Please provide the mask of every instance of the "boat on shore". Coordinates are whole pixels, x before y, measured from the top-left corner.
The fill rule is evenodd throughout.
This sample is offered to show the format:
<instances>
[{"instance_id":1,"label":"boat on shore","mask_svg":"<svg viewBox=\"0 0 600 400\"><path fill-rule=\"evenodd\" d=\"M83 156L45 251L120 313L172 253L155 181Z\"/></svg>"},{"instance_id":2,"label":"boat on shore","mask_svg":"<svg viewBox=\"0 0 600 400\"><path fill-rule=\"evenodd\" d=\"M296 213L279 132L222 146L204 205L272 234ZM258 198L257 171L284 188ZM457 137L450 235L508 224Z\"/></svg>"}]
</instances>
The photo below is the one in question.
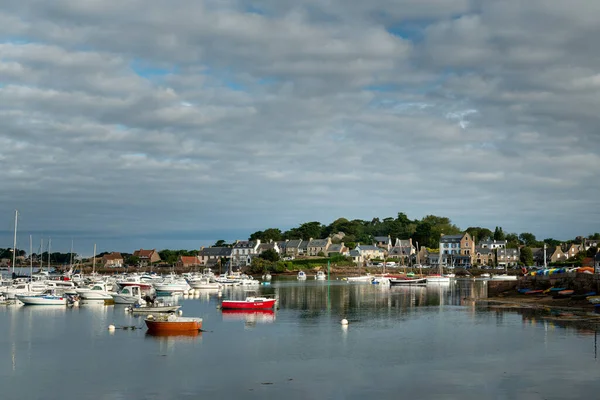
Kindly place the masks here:
<instances>
[{"instance_id":1,"label":"boat on shore","mask_svg":"<svg viewBox=\"0 0 600 400\"><path fill-rule=\"evenodd\" d=\"M259 297L253 297L248 297L244 300L223 300L221 306L222 309L249 309L253 310L266 309L271 309L275 306L276 300L275 298Z\"/></svg>"},{"instance_id":2,"label":"boat on shore","mask_svg":"<svg viewBox=\"0 0 600 400\"><path fill-rule=\"evenodd\" d=\"M149 315L144 320L150 334L177 334L189 332L199 332L202 328L202 318L192 317L183 317L172 314L165 314L157 316Z\"/></svg>"}]
</instances>

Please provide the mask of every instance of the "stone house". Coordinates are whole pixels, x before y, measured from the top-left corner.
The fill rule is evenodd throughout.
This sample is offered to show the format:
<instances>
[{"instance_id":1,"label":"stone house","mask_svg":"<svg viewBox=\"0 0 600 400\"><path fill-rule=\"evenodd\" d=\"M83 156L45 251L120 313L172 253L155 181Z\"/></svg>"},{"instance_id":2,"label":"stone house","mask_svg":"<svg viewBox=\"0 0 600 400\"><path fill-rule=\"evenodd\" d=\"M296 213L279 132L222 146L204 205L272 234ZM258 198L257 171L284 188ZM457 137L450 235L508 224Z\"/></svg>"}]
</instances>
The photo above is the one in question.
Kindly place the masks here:
<instances>
[{"instance_id":1,"label":"stone house","mask_svg":"<svg viewBox=\"0 0 600 400\"><path fill-rule=\"evenodd\" d=\"M327 254L328 249L331 244L331 240L329 237L325 239L312 239L308 242L307 247L307 251L309 256L316 256L320 253Z\"/></svg>"},{"instance_id":2,"label":"stone house","mask_svg":"<svg viewBox=\"0 0 600 400\"><path fill-rule=\"evenodd\" d=\"M291 256L296 257L299 255L299 249L302 242L302 241L303 240L300 239L296 240L287 240L286 242L285 249L285 253L287 256Z\"/></svg>"},{"instance_id":3,"label":"stone house","mask_svg":"<svg viewBox=\"0 0 600 400\"><path fill-rule=\"evenodd\" d=\"M260 243L257 249L257 255L267 250L274 250L277 254L281 254L281 251L277 243L278 242L270 242L268 243Z\"/></svg>"},{"instance_id":4,"label":"stone house","mask_svg":"<svg viewBox=\"0 0 600 400\"><path fill-rule=\"evenodd\" d=\"M180 268L186 268L193 267L201 265L200 258L197 256L179 256L179 257L176 263L176 266Z\"/></svg>"},{"instance_id":5,"label":"stone house","mask_svg":"<svg viewBox=\"0 0 600 400\"><path fill-rule=\"evenodd\" d=\"M565 253L567 258L571 258L577 256L577 255L582 249L583 245L575 244L576 243L571 243L564 253Z\"/></svg>"},{"instance_id":6,"label":"stone house","mask_svg":"<svg viewBox=\"0 0 600 400\"><path fill-rule=\"evenodd\" d=\"M374 245L362 245L358 244L354 250L358 251L359 262L361 262L376 259L384 259L385 255L385 251L381 248ZM354 260L354 255L353 258Z\"/></svg>"},{"instance_id":7,"label":"stone house","mask_svg":"<svg viewBox=\"0 0 600 400\"><path fill-rule=\"evenodd\" d=\"M133 252L133 256L139 258L140 262L140 266L146 266L161 261L160 255L158 253L155 249L149 250L140 249Z\"/></svg>"},{"instance_id":8,"label":"stone house","mask_svg":"<svg viewBox=\"0 0 600 400\"><path fill-rule=\"evenodd\" d=\"M298 255L302 256L303 255L308 255L308 245L311 240L312 242L312 238L308 239L310 240L302 240L299 245L298 248Z\"/></svg>"},{"instance_id":9,"label":"stone house","mask_svg":"<svg viewBox=\"0 0 600 400\"><path fill-rule=\"evenodd\" d=\"M496 250L497 252L497 262L498 266L509 267L514 267L518 265L520 257L520 253L519 249L515 248L500 248Z\"/></svg>"},{"instance_id":10,"label":"stone house","mask_svg":"<svg viewBox=\"0 0 600 400\"><path fill-rule=\"evenodd\" d=\"M232 248L228 247L201 247L198 256L200 265L207 266L213 266L217 264L219 260L224 259L228 261L231 259L232 252Z\"/></svg>"},{"instance_id":11,"label":"stone house","mask_svg":"<svg viewBox=\"0 0 600 400\"><path fill-rule=\"evenodd\" d=\"M442 258L442 263L453 266L470 267L473 263L473 258L475 254L475 244L468 232L464 232L463 234L455 235L442 235L440 239L440 255Z\"/></svg>"},{"instance_id":12,"label":"stone house","mask_svg":"<svg viewBox=\"0 0 600 400\"><path fill-rule=\"evenodd\" d=\"M327 256L331 257L330 256L338 254L346 256L349 255L349 249L345 246L343 242L339 243L341 244L331 244L328 249L327 252Z\"/></svg>"},{"instance_id":13,"label":"stone house","mask_svg":"<svg viewBox=\"0 0 600 400\"><path fill-rule=\"evenodd\" d=\"M561 246L555 246L555 248L553 249L547 249L547 253L546 251L548 261L553 263L555 262L559 262L566 261L568 257L567 256L563 251L562 252Z\"/></svg>"},{"instance_id":14,"label":"stone house","mask_svg":"<svg viewBox=\"0 0 600 400\"><path fill-rule=\"evenodd\" d=\"M124 263L124 260L122 256L119 252L111 252L113 253L108 253L103 255L102 258L102 263L104 267L115 268L122 267Z\"/></svg>"},{"instance_id":15,"label":"stone house","mask_svg":"<svg viewBox=\"0 0 600 400\"><path fill-rule=\"evenodd\" d=\"M495 255L494 250L490 247L476 247L475 254L475 265L484 266L489 266L494 264L495 260Z\"/></svg>"},{"instance_id":16,"label":"stone house","mask_svg":"<svg viewBox=\"0 0 600 400\"><path fill-rule=\"evenodd\" d=\"M376 236L374 237L375 245L378 247L382 248L387 252L389 252L392 247L392 241L389 235L387 236Z\"/></svg>"}]
</instances>

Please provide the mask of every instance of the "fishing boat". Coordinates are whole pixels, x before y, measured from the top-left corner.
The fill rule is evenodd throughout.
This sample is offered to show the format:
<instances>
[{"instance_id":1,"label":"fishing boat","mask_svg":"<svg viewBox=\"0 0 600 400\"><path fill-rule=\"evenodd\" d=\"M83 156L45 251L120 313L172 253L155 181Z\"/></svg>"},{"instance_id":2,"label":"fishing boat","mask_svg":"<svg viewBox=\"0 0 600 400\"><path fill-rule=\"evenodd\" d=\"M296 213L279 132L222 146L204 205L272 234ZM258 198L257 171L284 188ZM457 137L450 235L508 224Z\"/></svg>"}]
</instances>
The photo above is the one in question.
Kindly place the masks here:
<instances>
[{"instance_id":1,"label":"fishing boat","mask_svg":"<svg viewBox=\"0 0 600 400\"><path fill-rule=\"evenodd\" d=\"M276 300L275 298L259 297L248 297L244 300L239 301L237 300L223 300L221 305L222 309L271 309L275 306Z\"/></svg>"},{"instance_id":2,"label":"fishing boat","mask_svg":"<svg viewBox=\"0 0 600 400\"><path fill-rule=\"evenodd\" d=\"M419 285L426 284L427 282L427 278L404 279L396 278L390 278L389 281L391 286L410 285Z\"/></svg>"},{"instance_id":3,"label":"fishing boat","mask_svg":"<svg viewBox=\"0 0 600 400\"><path fill-rule=\"evenodd\" d=\"M147 303L142 296L142 290L140 286L131 286L127 286L122 289L116 293L110 294L114 300L115 304L136 304L134 303L143 304Z\"/></svg>"},{"instance_id":4,"label":"fishing boat","mask_svg":"<svg viewBox=\"0 0 600 400\"><path fill-rule=\"evenodd\" d=\"M60 293L53 289L49 289L40 294L17 294L16 298L24 304L27 305L67 305L68 299L64 293Z\"/></svg>"},{"instance_id":5,"label":"fishing boat","mask_svg":"<svg viewBox=\"0 0 600 400\"><path fill-rule=\"evenodd\" d=\"M297 277L298 280L306 280L307 276L306 278L306 273L302 270L298 272Z\"/></svg>"},{"instance_id":6,"label":"fishing boat","mask_svg":"<svg viewBox=\"0 0 600 400\"><path fill-rule=\"evenodd\" d=\"M143 314L166 313L172 313L177 311L182 306L178 305L163 304L153 305L141 305L135 304L126 308L128 311L134 314Z\"/></svg>"},{"instance_id":7,"label":"fishing boat","mask_svg":"<svg viewBox=\"0 0 600 400\"><path fill-rule=\"evenodd\" d=\"M148 329L148 332L154 334L171 334L169 333L177 334L187 332L197 332L201 330L202 326L202 318L192 317L183 317L172 314L157 315L159 316L150 315L144 320Z\"/></svg>"}]
</instances>

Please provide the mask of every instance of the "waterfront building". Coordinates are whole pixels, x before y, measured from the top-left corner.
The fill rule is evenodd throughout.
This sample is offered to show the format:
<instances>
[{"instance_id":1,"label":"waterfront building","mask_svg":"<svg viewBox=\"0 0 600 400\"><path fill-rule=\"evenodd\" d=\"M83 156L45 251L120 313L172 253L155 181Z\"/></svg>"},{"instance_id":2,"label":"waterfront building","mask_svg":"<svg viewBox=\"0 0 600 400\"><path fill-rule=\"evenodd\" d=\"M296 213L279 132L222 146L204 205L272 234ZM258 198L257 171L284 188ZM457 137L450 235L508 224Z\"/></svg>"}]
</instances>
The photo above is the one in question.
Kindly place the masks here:
<instances>
[{"instance_id":1,"label":"waterfront building","mask_svg":"<svg viewBox=\"0 0 600 400\"><path fill-rule=\"evenodd\" d=\"M228 247L201 247L198 255L199 259L200 265L207 266L213 266L217 264L219 260L224 259L228 262L231 258L232 254L232 248Z\"/></svg>"},{"instance_id":2,"label":"waterfront building","mask_svg":"<svg viewBox=\"0 0 600 400\"><path fill-rule=\"evenodd\" d=\"M307 247L307 251L309 256L317 256L321 253L326 254L328 249L331 244L331 240L329 237L325 239L312 239L308 242Z\"/></svg>"},{"instance_id":3,"label":"waterfront building","mask_svg":"<svg viewBox=\"0 0 600 400\"><path fill-rule=\"evenodd\" d=\"M379 247L384 249L388 253L392 247L392 241L390 236L389 235L387 236L376 236L374 237L375 243L375 245Z\"/></svg>"},{"instance_id":4,"label":"waterfront building","mask_svg":"<svg viewBox=\"0 0 600 400\"><path fill-rule=\"evenodd\" d=\"M520 257L520 253L519 249L515 248L500 248L496 250L497 252L497 265L504 267L515 267L518 265Z\"/></svg>"},{"instance_id":5,"label":"waterfront building","mask_svg":"<svg viewBox=\"0 0 600 400\"><path fill-rule=\"evenodd\" d=\"M475 244L471 236L467 231L462 234L454 235L442 235L440 239L440 255L442 258L441 262L446 265L456 267L470 267L473 263L473 258L475 254Z\"/></svg>"},{"instance_id":6,"label":"waterfront building","mask_svg":"<svg viewBox=\"0 0 600 400\"><path fill-rule=\"evenodd\" d=\"M161 261L160 256L156 250L156 249L149 250L139 249L141 250L136 250L133 254L134 257L138 257L140 266L147 266L154 263Z\"/></svg>"},{"instance_id":7,"label":"waterfront building","mask_svg":"<svg viewBox=\"0 0 600 400\"><path fill-rule=\"evenodd\" d=\"M198 256L179 256L179 257L176 263L176 266L180 268L186 268L193 267L201 265L200 260Z\"/></svg>"},{"instance_id":8,"label":"waterfront building","mask_svg":"<svg viewBox=\"0 0 600 400\"><path fill-rule=\"evenodd\" d=\"M233 247L232 252L232 262L233 266L240 267L244 267L250 265L252 257L258 255L258 249L261 242L259 238L258 240L254 241L236 241Z\"/></svg>"},{"instance_id":9,"label":"waterfront building","mask_svg":"<svg viewBox=\"0 0 600 400\"><path fill-rule=\"evenodd\" d=\"M122 255L118 252L113 252L105 254L104 254L102 258L102 264L107 268L115 268L122 267L124 262Z\"/></svg>"}]
</instances>

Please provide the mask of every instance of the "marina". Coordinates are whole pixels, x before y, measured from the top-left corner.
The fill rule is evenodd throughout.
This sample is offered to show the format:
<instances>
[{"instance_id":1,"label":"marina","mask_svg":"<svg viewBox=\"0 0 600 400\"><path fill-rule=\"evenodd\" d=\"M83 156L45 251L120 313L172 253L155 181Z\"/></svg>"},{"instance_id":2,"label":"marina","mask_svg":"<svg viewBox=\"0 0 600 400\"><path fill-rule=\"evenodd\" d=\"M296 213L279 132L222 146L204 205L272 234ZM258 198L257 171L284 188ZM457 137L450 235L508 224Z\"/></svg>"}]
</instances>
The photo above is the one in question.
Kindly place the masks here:
<instances>
[{"instance_id":1,"label":"marina","mask_svg":"<svg viewBox=\"0 0 600 400\"><path fill-rule=\"evenodd\" d=\"M353 283L338 279L326 282L314 280L299 281L294 277L274 277L271 285L258 287L232 286L163 298L178 307L182 314L162 317L157 313L151 318L158 323L181 323L177 326L148 329L148 316L126 312L127 305L106 305L101 301L84 303L76 307L7 305L0 308L0 375L6 399L37 398L81 399L118 398L138 399L151 398L171 399L210 396L221 398L246 398L285 397L294 399L315 398L396 398L399 388L421 399L456 398L474 399L523 398L565 399L596 394L598 365L595 327L568 324L551 315L545 316L532 309L521 309L478 302L487 296L486 281L453 279L449 284L396 286ZM220 309L223 300L242 301L256 295L277 298L277 308L268 310ZM576 397L572 396L572 383L564 373L564 367L578 376ZM41 377L34 384L28 383L31 376ZM524 360L536 360L535 369ZM48 368L59 360L59 368ZM560 359L562 369L553 368ZM66 373L70 385L63 385Z\"/></svg>"}]
</instances>

